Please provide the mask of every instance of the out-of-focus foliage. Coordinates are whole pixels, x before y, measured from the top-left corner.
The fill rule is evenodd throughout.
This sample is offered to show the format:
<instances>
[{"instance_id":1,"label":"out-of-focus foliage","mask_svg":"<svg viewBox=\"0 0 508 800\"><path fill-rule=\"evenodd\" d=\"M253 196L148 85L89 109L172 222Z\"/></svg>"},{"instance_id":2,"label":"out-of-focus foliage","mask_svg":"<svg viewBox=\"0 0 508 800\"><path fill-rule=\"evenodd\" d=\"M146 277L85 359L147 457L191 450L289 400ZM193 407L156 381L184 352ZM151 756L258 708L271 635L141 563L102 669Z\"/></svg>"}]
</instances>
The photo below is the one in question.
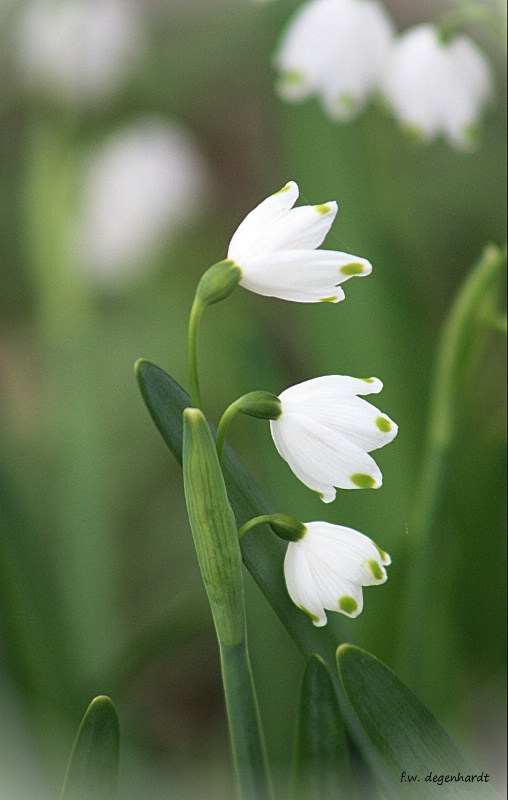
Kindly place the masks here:
<instances>
[{"instance_id":1,"label":"out-of-focus foliage","mask_svg":"<svg viewBox=\"0 0 508 800\"><path fill-rule=\"evenodd\" d=\"M291 179L297 181L306 204L338 199L340 211L326 245L369 258L375 268L368 280L349 282L343 303L304 306L255 296L240 289L204 316L200 345L202 403L213 420L240 394L260 388L278 394L290 385L321 374L376 375L383 379L382 409L400 425L398 439L376 456L384 475L384 488L375 492L342 492L327 506L300 484L274 450L265 421L237 419L229 439L278 509L305 520L321 519L361 530L389 552L393 561L386 586L366 591L363 615L343 622L346 635L397 670L407 563L412 548L414 501L422 459L431 380L440 333L456 292L487 242L506 239L505 95L501 47L480 30L472 29L496 65L496 107L487 115L477 151L463 155L441 141L423 148L407 140L386 113L373 104L351 124L331 123L315 100L289 107L275 96L272 59L284 25L300 3L290 0L257 5L244 0L108 3L112 13L133 13L128 56L108 92L81 92L89 59L83 26L70 52L82 60L75 88L51 86L42 67L30 74L26 19L32 3L3 0L0 11L0 716L10 722L0 726L0 796L15 799L57 797L77 726L93 696L105 693L113 698L122 726L120 796L126 800L169 797L229 798L233 787L216 644L184 507L181 470L165 448L141 402L131 369L137 357L149 357L187 386L186 327L195 285L206 268L226 255L229 238L249 209ZM456 434L436 536L440 549L439 569L433 576L435 631L422 698L501 789L504 647L504 335L487 321L487 346L465 374L456 410ZM90 192L90 163L124 132L155 123L157 131L184 131L185 153L147 163L169 177L145 195L142 176L132 181L131 161L118 190L134 220L124 233L114 228L117 243L141 235L136 265L115 261L115 280L98 279L97 247L84 264L83 207ZM270 757L281 798L287 786L303 661L256 587L246 578L250 650ZM437 8L412 1L387 4L399 28L427 19ZM110 224L122 224L112 192ZM191 152L192 168L178 171Z\"/></svg>"}]
</instances>

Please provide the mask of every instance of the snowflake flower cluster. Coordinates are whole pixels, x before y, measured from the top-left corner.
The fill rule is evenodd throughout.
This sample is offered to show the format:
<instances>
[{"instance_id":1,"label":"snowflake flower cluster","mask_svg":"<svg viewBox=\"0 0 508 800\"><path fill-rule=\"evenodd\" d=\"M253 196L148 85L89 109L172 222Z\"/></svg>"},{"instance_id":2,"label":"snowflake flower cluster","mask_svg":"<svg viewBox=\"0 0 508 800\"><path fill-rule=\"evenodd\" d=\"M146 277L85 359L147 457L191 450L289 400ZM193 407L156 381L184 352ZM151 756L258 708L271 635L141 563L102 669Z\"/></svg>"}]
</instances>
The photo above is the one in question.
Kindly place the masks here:
<instances>
[{"instance_id":1,"label":"snowflake flower cluster","mask_svg":"<svg viewBox=\"0 0 508 800\"><path fill-rule=\"evenodd\" d=\"M310 0L298 9L283 36L274 62L280 74L278 88L282 97L289 101L301 101L313 95L318 96L331 119L342 121L351 119L359 113L374 94L379 94L404 128L422 140L429 140L440 134L461 150L470 148L476 141L480 117L493 97L493 80L490 66L482 51L468 36L458 32L445 34L432 24L419 24L398 35L385 9L377 0Z\"/></svg>"},{"instance_id":2,"label":"snowflake flower cluster","mask_svg":"<svg viewBox=\"0 0 508 800\"><path fill-rule=\"evenodd\" d=\"M376 378L361 379L339 375L329 375L315 378L286 389L277 397L265 392L254 392L239 399L224 413L223 421L237 411L270 420L272 438L279 453L302 483L319 494L324 503L334 501L337 487L345 489L379 488L383 476L370 453L392 441L397 433L397 424L361 396L380 392L383 384ZM334 250L318 250L330 228L337 212L337 204L331 201L315 206L293 207L299 195L297 183L290 182L278 192L266 199L247 215L231 239L226 261L216 265L229 281L259 294L302 303L338 302L345 297L341 286L351 277L368 275L373 267L366 259ZM362 587L385 582L390 558L367 537L354 529L321 521L302 523L295 520L282 527L274 520L271 527L281 537L289 540L284 566L287 589L292 600L319 626L326 625L326 608L355 618L363 608ZM210 304L226 295L218 288L216 297L209 294ZM221 420L217 439L222 443L224 426Z\"/></svg>"}]
</instances>

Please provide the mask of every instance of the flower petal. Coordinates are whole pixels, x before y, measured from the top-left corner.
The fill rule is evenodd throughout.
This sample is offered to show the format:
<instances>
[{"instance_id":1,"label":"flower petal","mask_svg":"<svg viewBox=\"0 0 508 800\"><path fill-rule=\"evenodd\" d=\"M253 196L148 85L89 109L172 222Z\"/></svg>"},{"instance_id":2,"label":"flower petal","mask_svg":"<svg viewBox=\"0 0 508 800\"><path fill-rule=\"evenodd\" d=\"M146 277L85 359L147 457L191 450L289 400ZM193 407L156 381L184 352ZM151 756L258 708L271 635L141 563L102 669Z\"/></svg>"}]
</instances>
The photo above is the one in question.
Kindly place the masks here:
<instances>
[{"instance_id":1,"label":"flower petal","mask_svg":"<svg viewBox=\"0 0 508 800\"><path fill-rule=\"evenodd\" d=\"M302 249L313 250L321 245L330 229L339 208L334 200L323 204L315 206L309 205L291 209L285 214L280 216L264 233L256 254L260 256L273 251L286 250L297 250Z\"/></svg>"},{"instance_id":2,"label":"flower petal","mask_svg":"<svg viewBox=\"0 0 508 800\"><path fill-rule=\"evenodd\" d=\"M244 260L256 255L258 251L258 245L271 227L292 208L298 198L299 192L298 185L291 180L280 190L264 200L246 216L237 229L230 242L227 255L228 259L234 260L241 268Z\"/></svg>"},{"instance_id":3,"label":"flower petal","mask_svg":"<svg viewBox=\"0 0 508 800\"><path fill-rule=\"evenodd\" d=\"M367 378L363 379L340 375L327 375L313 378L292 386L280 393L279 397L282 402L305 403L328 398L334 403L340 402L342 397L379 393L383 387L383 383L377 378Z\"/></svg>"},{"instance_id":4,"label":"flower petal","mask_svg":"<svg viewBox=\"0 0 508 800\"><path fill-rule=\"evenodd\" d=\"M279 453L288 463L295 474L303 483L323 496L324 502L331 502L335 497L335 487L347 489L360 488L378 488L382 483L382 475L374 460L361 448L340 432L331 428L327 428L306 415L284 411L284 406L280 419L269 421L273 439Z\"/></svg>"},{"instance_id":5,"label":"flower petal","mask_svg":"<svg viewBox=\"0 0 508 800\"><path fill-rule=\"evenodd\" d=\"M284 571L287 589L292 601L300 608L310 615L317 628L325 625L327 620L325 612L316 591L313 578L310 571L305 550L298 546L299 542L290 542L287 549L284 564Z\"/></svg>"},{"instance_id":6,"label":"flower petal","mask_svg":"<svg viewBox=\"0 0 508 800\"><path fill-rule=\"evenodd\" d=\"M339 285L351 277L369 275L372 269L371 263L364 259L345 253L329 250L288 250L274 252L252 258L249 262L240 264L243 275L240 284L251 291L259 294L297 302L338 302L344 298L344 294Z\"/></svg>"}]
</instances>

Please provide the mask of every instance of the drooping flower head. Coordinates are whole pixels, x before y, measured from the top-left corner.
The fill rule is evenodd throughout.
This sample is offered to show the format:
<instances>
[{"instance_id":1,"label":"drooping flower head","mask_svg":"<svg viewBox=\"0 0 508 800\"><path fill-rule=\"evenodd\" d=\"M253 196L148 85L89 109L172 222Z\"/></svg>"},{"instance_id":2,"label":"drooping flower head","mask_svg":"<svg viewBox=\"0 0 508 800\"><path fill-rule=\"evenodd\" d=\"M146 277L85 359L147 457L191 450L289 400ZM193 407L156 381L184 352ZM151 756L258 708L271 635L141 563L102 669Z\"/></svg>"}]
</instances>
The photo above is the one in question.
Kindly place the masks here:
<instances>
[{"instance_id":1,"label":"drooping flower head","mask_svg":"<svg viewBox=\"0 0 508 800\"><path fill-rule=\"evenodd\" d=\"M336 494L335 487L347 489L362 488L378 488L382 483L382 475L376 463L368 453L392 441L397 433L397 425L375 407L358 396L380 392L383 384L377 378L359 379L346 376L332 375L315 378L291 387L278 395L281 404L279 417L270 421L271 433L278 451L301 481L319 494L324 502L332 502Z\"/></svg>"},{"instance_id":2,"label":"drooping flower head","mask_svg":"<svg viewBox=\"0 0 508 800\"><path fill-rule=\"evenodd\" d=\"M309 615L317 627L325 626L327 620L325 609L339 612L354 618L361 613L363 606L362 587L384 583L387 579L385 566L391 563L390 557L376 546L368 537L353 529L320 521L305 523L302 538L289 542L284 563L284 572L288 592L294 603Z\"/></svg>"},{"instance_id":3,"label":"drooping flower head","mask_svg":"<svg viewBox=\"0 0 508 800\"><path fill-rule=\"evenodd\" d=\"M442 133L457 147L465 150L475 143L480 117L493 95L492 73L485 56L468 36L458 35L446 41L441 39L437 28L429 24L424 24L412 28L404 33L394 45L382 79L381 89L385 99L402 125L421 139L429 140Z\"/></svg>"},{"instance_id":4,"label":"drooping flower head","mask_svg":"<svg viewBox=\"0 0 508 800\"><path fill-rule=\"evenodd\" d=\"M349 120L362 109L370 95L376 90L381 72L388 56L394 33L392 24L383 7L374 0L312 0L298 9L283 38L274 64L281 74L278 86L282 98L292 101L303 100L314 94L320 98L331 118L337 120Z\"/></svg>"},{"instance_id":5,"label":"drooping flower head","mask_svg":"<svg viewBox=\"0 0 508 800\"><path fill-rule=\"evenodd\" d=\"M329 231L337 213L337 203L333 201L318 205L293 208L299 194L296 182L290 182L279 191L266 199L247 215L232 237L226 258L241 271L240 285L253 292L286 300L305 303L318 302L338 302L344 298L344 292L339 286L351 277L368 275L372 269L370 262L365 259L342 252L331 250L317 250Z\"/></svg>"}]
</instances>

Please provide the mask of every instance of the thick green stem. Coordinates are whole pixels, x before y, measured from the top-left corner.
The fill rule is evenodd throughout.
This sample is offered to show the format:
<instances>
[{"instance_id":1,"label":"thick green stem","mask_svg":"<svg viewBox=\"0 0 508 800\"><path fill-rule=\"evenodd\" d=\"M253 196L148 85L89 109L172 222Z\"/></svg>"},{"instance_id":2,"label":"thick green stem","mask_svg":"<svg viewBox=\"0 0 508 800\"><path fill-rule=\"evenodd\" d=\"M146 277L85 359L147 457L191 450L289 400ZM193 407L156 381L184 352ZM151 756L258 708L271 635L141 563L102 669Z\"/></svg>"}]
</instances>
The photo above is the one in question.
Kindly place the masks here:
<instances>
[{"instance_id":1,"label":"thick green stem","mask_svg":"<svg viewBox=\"0 0 508 800\"><path fill-rule=\"evenodd\" d=\"M196 295L192 306L189 320L188 341L188 358L189 368L190 394L193 406L196 407L201 407L201 402L198 377L197 360L197 344L200 320L205 307L201 300Z\"/></svg>"},{"instance_id":2,"label":"thick green stem","mask_svg":"<svg viewBox=\"0 0 508 800\"><path fill-rule=\"evenodd\" d=\"M495 286L499 271L506 261L506 251L489 245L459 292L445 325L438 354L431 400L427 438L412 534L416 543L410 567L406 618L403 622L402 661L406 670L416 684L421 681L425 668L424 655L429 644L430 625L429 610L433 588L433 575L439 562L439 549L442 533L437 521L446 481L446 472L454 431L457 391L467 356L472 326L482 318L479 312L488 292Z\"/></svg>"},{"instance_id":3,"label":"thick green stem","mask_svg":"<svg viewBox=\"0 0 508 800\"><path fill-rule=\"evenodd\" d=\"M225 697L233 755L239 787L240 800L267 800L272 796L256 698L247 648L245 640L235 647L227 647L221 643L220 651Z\"/></svg>"}]
</instances>

